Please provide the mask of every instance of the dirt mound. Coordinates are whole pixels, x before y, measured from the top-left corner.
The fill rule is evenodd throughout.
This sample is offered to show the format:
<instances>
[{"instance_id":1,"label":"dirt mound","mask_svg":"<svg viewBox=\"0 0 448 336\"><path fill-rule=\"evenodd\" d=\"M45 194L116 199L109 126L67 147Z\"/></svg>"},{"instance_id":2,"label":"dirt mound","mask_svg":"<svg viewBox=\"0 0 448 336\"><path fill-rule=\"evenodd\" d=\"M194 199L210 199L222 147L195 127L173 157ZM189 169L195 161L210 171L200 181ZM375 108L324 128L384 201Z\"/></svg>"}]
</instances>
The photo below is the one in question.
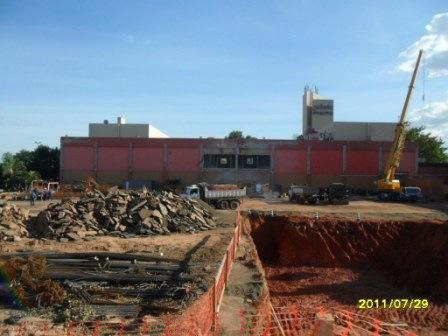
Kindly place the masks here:
<instances>
[{"instance_id":1,"label":"dirt mound","mask_svg":"<svg viewBox=\"0 0 448 336\"><path fill-rule=\"evenodd\" d=\"M211 190L236 190L240 189L237 185L229 184L213 184L208 188Z\"/></svg>"},{"instance_id":2,"label":"dirt mound","mask_svg":"<svg viewBox=\"0 0 448 336\"><path fill-rule=\"evenodd\" d=\"M26 226L26 222L28 219L28 213L22 210L15 205L2 204L4 205L0 205L0 241L17 241L24 237L28 237L28 232Z\"/></svg>"},{"instance_id":3,"label":"dirt mound","mask_svg":"<svg viewBox=\"0 0 448 336\"><path fill-rule=\"evenodd\" d=\"M372 267L380 269L393 278L393 282L397 285L405 287L417 294L430 296L441 301L448 301L448 232L448 222L435 221L431 222L402 222L388 221L378 222L319 219L276 217L261 217L251 219L251 232L262 259L278 262L282 265L289 266L350 267Z\"/></svg>"}]
</instances>

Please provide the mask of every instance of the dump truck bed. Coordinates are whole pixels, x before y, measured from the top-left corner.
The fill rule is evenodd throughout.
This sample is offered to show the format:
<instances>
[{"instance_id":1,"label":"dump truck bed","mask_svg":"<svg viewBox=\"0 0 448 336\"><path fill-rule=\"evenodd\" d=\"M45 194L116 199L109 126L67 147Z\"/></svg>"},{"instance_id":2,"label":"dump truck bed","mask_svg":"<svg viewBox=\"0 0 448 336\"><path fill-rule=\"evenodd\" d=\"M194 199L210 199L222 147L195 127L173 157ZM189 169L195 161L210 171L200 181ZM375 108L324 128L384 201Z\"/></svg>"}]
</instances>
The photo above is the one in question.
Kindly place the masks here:
<instances>
[{"instance_id":1,"label":"dump truck bed","mask_svg":"<svg viewBox=\"0 0 448 336\"><path fill-rule=\"evenodd\" d=\"M204 191L205 197L206 199L221 198L240 198L245 196L246 194L246 188L234 190L209 190L207 187Z\"/></svg>"}]
</instances>

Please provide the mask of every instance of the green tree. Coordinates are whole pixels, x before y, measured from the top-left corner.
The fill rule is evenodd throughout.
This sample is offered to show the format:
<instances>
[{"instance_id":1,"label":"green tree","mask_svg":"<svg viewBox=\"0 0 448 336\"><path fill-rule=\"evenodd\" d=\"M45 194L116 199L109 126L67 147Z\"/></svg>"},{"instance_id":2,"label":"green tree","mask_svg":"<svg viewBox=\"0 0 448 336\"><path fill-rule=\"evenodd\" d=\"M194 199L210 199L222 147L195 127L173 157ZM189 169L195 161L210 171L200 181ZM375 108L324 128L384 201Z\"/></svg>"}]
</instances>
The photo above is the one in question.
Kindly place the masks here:
<instances>
[{"instance_id":1,"label":"green tree","mask_svg":"<svg viewBox=\"0 0 448 336\"><path fill-rule=\"evenodd\" d=\"M229 139L255 139L257 138L250 135L248 135L244 136L242 131L238 130L233 130L224 138Z\"/></svg>"},{"instance_id":2,"label":"green tree","mask_svg":"<svg viewBox=\"0 0 448 336\"><path fill-rule=\"evenodd\" d=\"M406 135L406 141L413 141L417 143L419 151L419 157L424 158L426 162L433 163L448 162L448 153L446 152L446 148L442 139L429 133L424 131L424 127L416 127L409 129Z\"/></svg>"},{"instance_id":3,"label":"green tree","mask_svg":"<svg viewBox=\"0 0 448 336\"><path fill-rule=\"evenodd\" d=\"M234 130L232 131L224 138L229 139L243 139L243 132L238 130Z\"/></svg>"},{"instance_id":4,"label":"green tree","mask_svg":"<svg viewBox=\"0 0 448 336\"><path fill-rule=\"evenodd\" d=\"M59 166L60 150L57 148L51 148L48 146L43 145L39 145L35 150L31 152L31 159L27 165L27 169L29 170L38 172L43 179L48 180L57 180L59 175ZM28 158L26 151L22 151L18 153L24 158Z\"/></svg>"},{"instance_id":5,"label":"green tree","mask_svg":"<svg viewBox=\"0 0 448 336\"><path fill-rule=\"evenodd\" d=\"M3 181L5 189L12 190L18 189L25 188L28 175L28 172L24 163L20 160L16 158L13 154L9 153L5 153L2 158L2 167Z\"/></svg>"},{"instance_id":6,"label":"green tree","mask_svg":"<svg viewBox=\"0 0 448 336\"><path fill-rule=\"evenodd\" d=\"M4 189L6 188L5 185L5 178L3 172L3 163L0 163L0 189Z\"/></svg>"},{"instance_id":7,"label":"green tree","mask_svg":"<svg viewBox=\"0 0 448 336\"><path fill-rule=\"evenodd\" d=\"M14 157L24 163L27 169L30 169L30 167L34 159L34 151L22 150L15 154L14 153Z\"/></svg>"},{"instance_id":8,"label":"green tree","mask_svg":"<svg viewBox=\"0 0 448 336\"><path fill-rule=\"evenodd\" d=\"M33 180L40 180L41 178L40 174L38 172L34 171L27 171L27 174L25 176L25 180L26 186L29 186Z\"/></svg>"}]
</instances>

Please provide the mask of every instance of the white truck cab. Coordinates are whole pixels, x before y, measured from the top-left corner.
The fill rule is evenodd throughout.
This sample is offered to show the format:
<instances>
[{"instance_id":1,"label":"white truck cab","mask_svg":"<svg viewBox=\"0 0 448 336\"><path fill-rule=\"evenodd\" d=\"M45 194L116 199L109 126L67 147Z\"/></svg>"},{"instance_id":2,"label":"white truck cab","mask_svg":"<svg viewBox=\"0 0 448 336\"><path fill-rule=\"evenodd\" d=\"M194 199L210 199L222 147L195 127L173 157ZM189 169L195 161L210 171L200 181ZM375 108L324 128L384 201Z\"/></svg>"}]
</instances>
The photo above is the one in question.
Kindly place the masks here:
<instances>
[{"instance_id":1,"label":"white truck cab","mask_svg":"<svg viewBox=\"0 0 448 336\"><path fill-rule=\"evenodd\" d=\"M200 197L199 191L199 187L195 184L186 187L185 190L181 195L182 197L187 198L192 198L199 199Z\"/></svg>"}]
</instances>

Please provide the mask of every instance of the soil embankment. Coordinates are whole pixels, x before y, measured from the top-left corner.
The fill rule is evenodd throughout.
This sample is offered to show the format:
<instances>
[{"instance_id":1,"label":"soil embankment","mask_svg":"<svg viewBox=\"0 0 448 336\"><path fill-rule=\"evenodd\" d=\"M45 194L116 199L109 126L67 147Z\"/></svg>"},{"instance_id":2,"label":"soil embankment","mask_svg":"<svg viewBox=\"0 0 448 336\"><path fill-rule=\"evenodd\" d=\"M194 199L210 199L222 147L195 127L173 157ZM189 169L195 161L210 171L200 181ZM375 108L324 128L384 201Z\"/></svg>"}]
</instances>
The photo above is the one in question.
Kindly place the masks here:
<instances>
[{"instance_id":1,"label":"soil embankment","mask_svg":"<svg viewBox=\"0 0 448 336\"><path fill-rule=\"evenodd\" d=\"M302 217L260 216L253 214L249 219L246 229L250 230L264 267L270 291L271 302L277 306L296 304L302 308L304 316L312 316L318 306L323 306L329 310L349 310L367 316L371 316L386 322L407 324L421 335L430 335L436 332L448 335L448 255L448 223L441 221L355 221L326 218L315 219ZM363 298L382 299L416 298L429 299L430 309L384 309L360 310L356 307L358 300Z\"/></svg>"}]
</instances>

